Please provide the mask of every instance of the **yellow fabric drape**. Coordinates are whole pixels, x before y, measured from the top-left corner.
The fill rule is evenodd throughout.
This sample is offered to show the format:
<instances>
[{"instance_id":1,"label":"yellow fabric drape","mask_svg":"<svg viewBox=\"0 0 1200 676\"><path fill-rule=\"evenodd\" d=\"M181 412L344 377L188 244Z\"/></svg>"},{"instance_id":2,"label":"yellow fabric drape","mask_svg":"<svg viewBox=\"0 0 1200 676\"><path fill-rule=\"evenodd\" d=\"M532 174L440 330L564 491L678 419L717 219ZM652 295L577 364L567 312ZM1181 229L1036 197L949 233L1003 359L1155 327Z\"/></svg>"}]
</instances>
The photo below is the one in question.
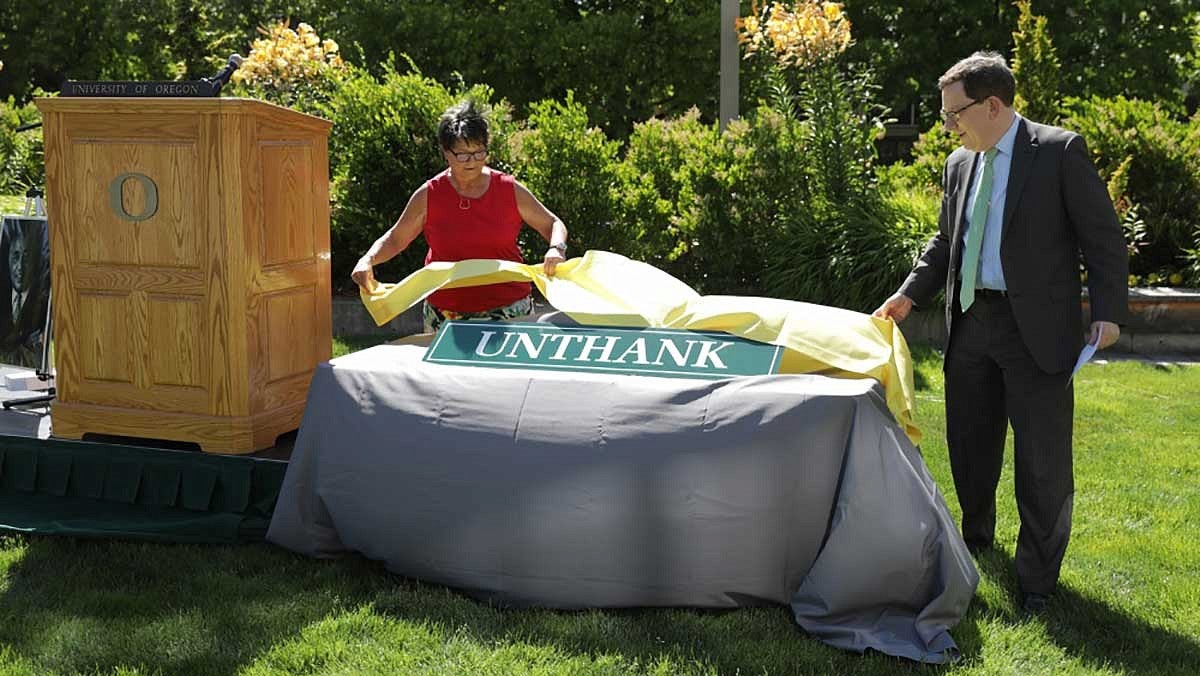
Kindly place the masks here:
<instances>
[{"instance_id":1,"label":"yellow fabric drape","mask_svg":"<svg viewBox=\"0 0 1200 676\"><path fill-rule=\"evenodd\" d=\"M588 251L583 257L561 262L554 277L546 277L540 264L525 264L495 260L468 260L455 263L432 263L395 284L379 283L370 291L360 290L362 301L380 327L439 289L481 285L509 281L532 281L552 306L582 324L720 331L785 348L779 373L812 373L841 378L874 378L883 385L888 407L914 444L922 437L913 419L915 404L911 357L905 340L894 322L843 309L780 299L733 296L701 296L682 282L655 267L604 251Z\"/></svg>"}]
</instances>

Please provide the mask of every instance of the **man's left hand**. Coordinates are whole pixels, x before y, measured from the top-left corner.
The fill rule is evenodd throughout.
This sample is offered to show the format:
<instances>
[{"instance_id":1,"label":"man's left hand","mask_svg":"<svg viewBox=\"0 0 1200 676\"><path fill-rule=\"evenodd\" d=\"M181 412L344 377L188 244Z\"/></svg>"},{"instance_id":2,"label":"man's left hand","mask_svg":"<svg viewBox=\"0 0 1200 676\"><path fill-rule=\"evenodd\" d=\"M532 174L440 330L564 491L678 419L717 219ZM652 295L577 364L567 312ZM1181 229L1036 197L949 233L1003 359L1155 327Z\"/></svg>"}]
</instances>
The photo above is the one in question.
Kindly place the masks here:
<instances>
[{"instance_id":1,"label":"man's left hand","mask_svg":"<svg viewBox=\"0 0 1200 676\"><path fill-rule=\"evenodd\" d=\"M1120 334L1120 330L1118 325L1114 323L1105 321L1095 321L1091 323L1091 330L1087 340L1089 344L1096 343L1099 338L1098 349L1103 349L1108 347L1116 342Z\"/></svg>"}]
</instances>

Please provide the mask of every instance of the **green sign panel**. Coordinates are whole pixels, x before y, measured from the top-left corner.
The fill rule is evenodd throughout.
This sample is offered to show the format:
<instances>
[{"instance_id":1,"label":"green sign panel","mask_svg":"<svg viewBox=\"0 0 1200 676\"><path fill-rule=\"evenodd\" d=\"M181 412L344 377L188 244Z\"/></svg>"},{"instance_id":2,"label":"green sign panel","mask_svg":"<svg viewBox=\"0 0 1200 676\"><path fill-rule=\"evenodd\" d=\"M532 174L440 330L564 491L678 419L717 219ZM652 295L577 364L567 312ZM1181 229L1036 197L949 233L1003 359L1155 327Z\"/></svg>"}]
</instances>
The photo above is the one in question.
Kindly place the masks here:
<instances>
[{"instance_id":1,"label":"green sign panel","mask_svg":"<svg viewBox=\"0 0 1200 676\"><path fill-rule=\"evenodd\" d=\"M564 327L542 324L463 321L449 321L443 324L424 358L427 362L492 367L584 371L675 377L711 378L770 374L776 371L783 348L721 333L648 328Z\"/></svg>"}]
</instances>

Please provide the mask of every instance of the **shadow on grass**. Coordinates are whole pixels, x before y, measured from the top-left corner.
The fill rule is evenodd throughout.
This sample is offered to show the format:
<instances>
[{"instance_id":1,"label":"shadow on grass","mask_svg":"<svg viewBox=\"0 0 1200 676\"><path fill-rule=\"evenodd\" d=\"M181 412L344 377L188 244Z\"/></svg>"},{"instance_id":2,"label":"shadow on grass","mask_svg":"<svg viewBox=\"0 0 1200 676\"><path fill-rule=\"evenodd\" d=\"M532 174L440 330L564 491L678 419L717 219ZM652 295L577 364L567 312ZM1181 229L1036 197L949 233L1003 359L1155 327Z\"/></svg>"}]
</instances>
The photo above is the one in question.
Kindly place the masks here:
<instances>
[{"instance_id":1,"label":"shadow on grass","mask_svg":"<svg viewBox=\"0 0 1200 676\"><path fill-rule=\"evenodd\" d=\"M1200 663L1200 646L1194 638L1131 616L1104 602L1084 595L1078 590L1060 585L1044 613L1034 616L1021 611L1018 586L1013 559L1006 551L992 550L976 559L980 574L1000 580L1010 596L1011 605L1003 608L991 608L978 596L973 600L971 610L954 633L964 648L964 657L970 657L982 644L977 622L984 616L996 616L1007 622L1042 623L1049 639L1066 653L1101 671L1114 670L1129 674L1195 674Z\"/></svg>"},{"instance_id":2,"label":"shadow on grass","mask_svg":"<svg viewBox=\"0 0 1200 676\"><path fill-rule=\"evenodd\" d=\"M0 581L0 642L46 671L65 672L134 668L154 673L229 674L259 662L272 648L314 640L300 637L309 628L368 605L374 614L435 629L444 637L468 636L473 643L492 650L508 643L546 646L565 656L617 657L647 672L666 659L676 671L731 673L830 673L889 674L924 669L922 665L874 653L861 656L826 646L797 628L787 607L772 605L726 610L658 609L559 611L540 609L507 609L475 600L461 591L389 575L381 565L353 554L338 561L314 561L270 546L230 547L179 546L35 536L24 538L25 550Z\"/></svg>"},{"instance_id":3,"label":"shadow on grass","mask_svg":"<svg viewBox=\"0 0 1200 676\"><path fill-rule=\"evenodd\" d=\"M756 604L730 609L662 608L559 610L508 607L477 600L466 592L397 577L396 593L376 600L375 611L400 620L437 625L447 630L465 631L482 644L514 642L549 646L566 655L619 656L629 664L637 664L652 672L653 666L668 659L673 670L685 668L691 672L794 674L865 674L932 673L941 669L872 651L861 655L827 646L798 628L788 607L774 604ZM436 603L439 594L456 598L455 604ZM461 613L463 604L475 608L474 612Z\"/></svg>"},{"instance_id":4,"label":"shadow on grass","mask_svg":"<svg viewBox=\"0 0 1200 676\"><path fill-rule=\"evenodd\" d=\"M31 661L40 673L106 672L126 667L149 673L228 674L252 663L276 644L293 639L306 627L326 617L370 603L374 595L392 588L391 582L364 559L335 562L307 560L269 545L235 546L168 545L137 542L33 535L9 537L24 544L24 550L0 578L0 645Z\"/></svg>"},{"instance_id":5,"label":"shadow on grass","mask_svg":"<svg viewBox=\"0 0 1200 676\"><path fill-rule=\"evenodd\" d=\"M310 560L272 547L196 547L28 537L20 559L8 565L0 598L0 641L46 670L67 671L130 667L170 673L229 673L257 662L269 649L298 641L308 627L365 606L383 617L436 628L444 636L467 636L480 647L520 644L549 647L566 656L616 657L647 670L666 659L675 670L726 673L942 673L956 669L931 667L873 653L862 656L828 647L800 631L786 607L772 605L731 610L654 609L566 611L506 609L474 600L464 593L387 574L380 564L353 555L336 562ZM995 603L977 595L962 623L952 633L962 649L965 667L986 667L983 656L990 625L1041 623L1050 640L1088 667L1134 674L1192 673L1200 652L1195 639L1131 616L1071 588L1060 589L1047 613L1033 618L1018 611L1011 556L999 550L979 557L979 570L1007 590L1010 602Z\"/></svg>"}]
</instances>

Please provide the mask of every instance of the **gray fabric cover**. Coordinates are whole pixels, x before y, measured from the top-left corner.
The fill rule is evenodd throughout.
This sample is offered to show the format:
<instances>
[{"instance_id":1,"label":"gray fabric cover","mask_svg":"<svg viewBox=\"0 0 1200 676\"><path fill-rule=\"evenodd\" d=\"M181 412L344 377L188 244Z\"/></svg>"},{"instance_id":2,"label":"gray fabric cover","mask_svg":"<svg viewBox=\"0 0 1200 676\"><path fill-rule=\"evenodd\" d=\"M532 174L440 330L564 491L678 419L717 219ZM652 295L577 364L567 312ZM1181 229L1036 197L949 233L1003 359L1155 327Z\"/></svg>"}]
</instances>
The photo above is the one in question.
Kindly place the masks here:
<instances>
[{"instance_id":1,"label":"gray fabric cover","mask_svg":"<svg viewBox=\"0 0 1200 676\"><path fill-rule=\"evenodd\" d=\"M831 645L861 652L869 648L921 661L942 662L958 654L948 630L961 619L978 583L977 572L919 452L895 424L874 381L786 374L715 381L452 366L425 363L419 346L384 345L342 357L316 369L307 407L267 539L308 556L329 556L356 550L398 574L455 587L501 602L560 608L654 606L733 607L767 602L789 604L803 629Z\"/></svg>"}]
</instances>

